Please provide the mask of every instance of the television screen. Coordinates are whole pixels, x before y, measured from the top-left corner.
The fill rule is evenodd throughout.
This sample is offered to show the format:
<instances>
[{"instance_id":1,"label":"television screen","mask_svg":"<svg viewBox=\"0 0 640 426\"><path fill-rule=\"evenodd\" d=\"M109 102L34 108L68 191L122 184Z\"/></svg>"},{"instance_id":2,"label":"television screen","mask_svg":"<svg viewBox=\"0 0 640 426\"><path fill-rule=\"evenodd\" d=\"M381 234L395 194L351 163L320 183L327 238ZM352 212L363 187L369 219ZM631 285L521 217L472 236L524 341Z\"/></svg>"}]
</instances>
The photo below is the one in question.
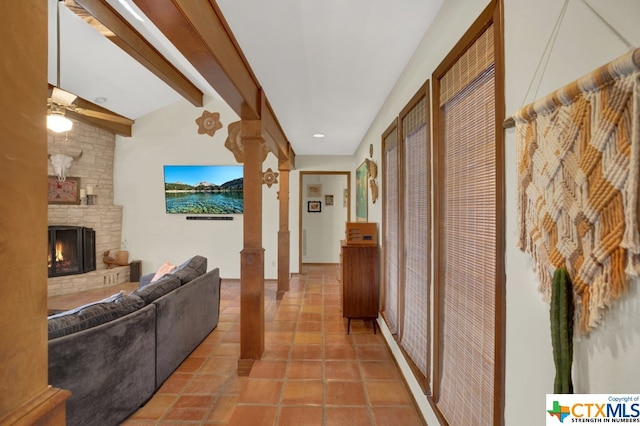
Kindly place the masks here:
<instances>
[{"instance_id":1,"label":"television screen","mask_svg":"<svg viewBox=\"0 0 640 426\"><path fill-rule=\"evenodd\" d=\"M166 212L170 214L243 214L243 165L164 165L164 176Z\"/></svg>"}]
</instances>

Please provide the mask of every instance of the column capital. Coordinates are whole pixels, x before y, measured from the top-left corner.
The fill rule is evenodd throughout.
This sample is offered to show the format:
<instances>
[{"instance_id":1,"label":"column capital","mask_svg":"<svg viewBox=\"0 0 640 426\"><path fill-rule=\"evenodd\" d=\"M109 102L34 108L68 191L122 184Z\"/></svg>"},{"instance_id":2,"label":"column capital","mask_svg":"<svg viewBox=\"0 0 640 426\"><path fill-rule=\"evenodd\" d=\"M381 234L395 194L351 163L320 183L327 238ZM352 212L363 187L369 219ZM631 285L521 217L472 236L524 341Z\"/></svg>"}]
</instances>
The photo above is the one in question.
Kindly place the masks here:
<instances>
[{"instance_id":1,"label":"column capital","mask_svg":"<svg viewBox=\"0 0 640 426\"><path fill-rule=\"evenodd\" d=\"M252 120L242 119L241 122L240 135L243 140L248 139L252 140L257 139L263 142L262 129L262 120Z\"/></svg>"}]
</instances>

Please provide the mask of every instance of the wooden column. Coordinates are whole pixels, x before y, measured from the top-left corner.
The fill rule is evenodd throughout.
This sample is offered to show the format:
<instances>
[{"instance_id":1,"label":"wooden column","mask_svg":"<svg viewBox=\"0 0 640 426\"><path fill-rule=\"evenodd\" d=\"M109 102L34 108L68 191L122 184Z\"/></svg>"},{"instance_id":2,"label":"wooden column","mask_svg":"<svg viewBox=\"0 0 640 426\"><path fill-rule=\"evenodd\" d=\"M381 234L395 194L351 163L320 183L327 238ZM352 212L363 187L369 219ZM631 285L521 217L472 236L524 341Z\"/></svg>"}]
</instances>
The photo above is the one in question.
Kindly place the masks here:
<instances>
[{"instance_id":1,"label":"wooden column","mask_svg":"<svg viewBox=\"0 0 640 426\"><path fill-rule=\"evenodd\" d=\"M278 283L276 296L277 300L281 300L286 292L289 291L290 271L290 242L289 219L289 169L287 165L280 164L279 169L279 220L278 243Z\"/></svg>"},{"instance_id":2,"label":"wooden column","mask_svg":"<svg viewBox=\"0 0 640 426\"><path fill-rule=\"evenodd\" d=\"M47 108L47 2L19 2L5 2L0 23L0 37L3 43L3 59L0 63L0 79L3 83L1 101L0 132L2 136L2 153L0 157L0 177L3 183L0 189L0 272L3 278L2 295L0 302L0 395L0 424L65 424L65 401L71 393L48 386L47 332L47 131L45 127Z\"/></svg>"},{"instance_id":3,"label":"wooden column","mask_svg":"<svg viewBox=\"0 0 640 426\"><path fill-rule=\"evenodd\" d=\"M248 375L254 362L261 358L264 348L264 250L262 246L262 150L261 120L242 120L241 122L241 136L244 153L244 213L243 217L244 247L241 253L241 352L238 364L238 375Z\"/></svg>"}]
</instances>

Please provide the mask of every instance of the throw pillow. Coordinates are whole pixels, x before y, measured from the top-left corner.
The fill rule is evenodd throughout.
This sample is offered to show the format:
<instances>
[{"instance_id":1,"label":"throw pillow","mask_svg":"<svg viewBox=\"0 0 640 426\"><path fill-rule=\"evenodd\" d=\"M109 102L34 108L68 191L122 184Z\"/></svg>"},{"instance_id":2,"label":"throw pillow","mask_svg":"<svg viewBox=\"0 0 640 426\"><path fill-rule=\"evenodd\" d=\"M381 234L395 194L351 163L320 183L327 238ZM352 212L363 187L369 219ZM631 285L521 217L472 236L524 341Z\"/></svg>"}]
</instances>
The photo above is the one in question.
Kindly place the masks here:
<instances>
[{"instance_id":1,"label":"throw pillow","mask_svg":"<svg viewBox=\"0 0 640 426\"><path fill-rule=\"evenodd\" d=\"M172 264L168 262L164 262L157 271L153 278L152 278L151 282L155 282L161 278L165 275L170 273L176 269L176 265L172 265Z\"/></svg>"}]
</instances>

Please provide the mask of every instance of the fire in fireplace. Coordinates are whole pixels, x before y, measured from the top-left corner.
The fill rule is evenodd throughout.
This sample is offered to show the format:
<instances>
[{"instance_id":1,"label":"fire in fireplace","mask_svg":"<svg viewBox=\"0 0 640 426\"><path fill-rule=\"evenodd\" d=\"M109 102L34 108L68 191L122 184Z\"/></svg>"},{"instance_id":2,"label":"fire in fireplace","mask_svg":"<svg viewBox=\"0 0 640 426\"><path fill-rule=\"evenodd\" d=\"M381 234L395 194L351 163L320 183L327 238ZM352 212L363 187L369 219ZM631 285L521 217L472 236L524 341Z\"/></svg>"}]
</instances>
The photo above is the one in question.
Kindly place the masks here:
<instances>
[{"instance_id":1,"label":"fire in fireplace","mask_svg":"<svg viewBox=\"0 0 640 426\"><path fill-rule=\"evenodd\" d=\"M48 259L48 276L52 277L85 273L96 269L95 241L95 231L90 228L74 226L49 226L48 237L49 250Z\"/></svg>"}]
</instances>

